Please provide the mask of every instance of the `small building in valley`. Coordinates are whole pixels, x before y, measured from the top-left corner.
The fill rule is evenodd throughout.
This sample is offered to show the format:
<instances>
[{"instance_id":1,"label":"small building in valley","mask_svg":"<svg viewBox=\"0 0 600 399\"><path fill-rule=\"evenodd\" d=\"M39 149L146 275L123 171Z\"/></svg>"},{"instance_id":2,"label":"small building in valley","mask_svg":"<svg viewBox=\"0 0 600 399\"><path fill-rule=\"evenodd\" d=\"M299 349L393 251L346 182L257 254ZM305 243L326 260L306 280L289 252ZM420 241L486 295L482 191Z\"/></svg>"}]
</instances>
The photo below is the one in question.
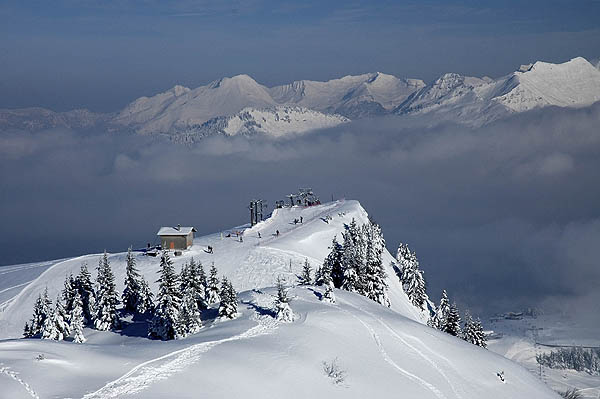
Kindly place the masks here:
<instances>
[{"instance_id":1,"label":"small building in valley","mask_svg":"<svg viewBox=\"0 0 600 399\"><path fill-rule=\"evenodd\" d=\"M179 225L176 227L161 227L157 234L160 238L161 242L161 248L166 249L177 250L186 249L193 245L194 232L197 230L193 227L183 227Z\"/></svg>"}]
</instances>

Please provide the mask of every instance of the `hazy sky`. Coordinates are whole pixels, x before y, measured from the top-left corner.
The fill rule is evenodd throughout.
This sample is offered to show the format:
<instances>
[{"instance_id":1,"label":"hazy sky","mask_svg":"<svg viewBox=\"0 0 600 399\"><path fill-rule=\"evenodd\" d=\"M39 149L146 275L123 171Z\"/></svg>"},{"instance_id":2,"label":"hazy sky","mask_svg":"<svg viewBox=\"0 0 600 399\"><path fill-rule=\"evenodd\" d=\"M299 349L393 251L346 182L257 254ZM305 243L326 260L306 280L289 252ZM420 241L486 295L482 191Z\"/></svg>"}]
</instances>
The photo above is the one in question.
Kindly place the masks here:
<instances>
[{"instance_id":1,"label":"hazy sky","mask_svg":"<svg viewBox=\"0 0 600 399\"><path fill-rule=\"evenodd\" d=\"M85 106L96 111L115 111L137 97L163 91L177 84L195 87L224 76L247 73L263 84L274 85L300 79L326 79L351 74L378 71L430 81L443 72L496 76L507 74L523 63L539 60L558 62L577 56L593 59L600 55L600 1L585 0L475 1L302 1L221 1L95 0L17 1L0 1L0 108L39 106L61 111Z\"/></svg>"}]
</instances>

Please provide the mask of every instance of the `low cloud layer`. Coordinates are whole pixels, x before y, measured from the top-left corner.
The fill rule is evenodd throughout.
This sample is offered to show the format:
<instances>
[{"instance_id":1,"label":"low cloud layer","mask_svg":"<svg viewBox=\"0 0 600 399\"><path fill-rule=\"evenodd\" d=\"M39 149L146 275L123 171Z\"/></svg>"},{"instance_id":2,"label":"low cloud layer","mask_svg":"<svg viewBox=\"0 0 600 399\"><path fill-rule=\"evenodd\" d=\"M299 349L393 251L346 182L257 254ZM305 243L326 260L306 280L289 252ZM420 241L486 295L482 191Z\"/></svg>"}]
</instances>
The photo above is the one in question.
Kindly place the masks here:
<instances>
[{"instance_id":1,"label":"low cloud layer","mask_svg":"<svg viewBox=\"0 0 600 399\"><path fill-rule=\"evenodd\" d=\"M408 243L418 254L428 282L430 294L437 301L443 288L463 306L479 312L577 301L594 293L600 281L600 189L596 180L600 169L600 105L578 110L550 109L523 114L475 131L455 124L431 127L407 126L398 118L363 120L329 130L280 141L240 138L215 138L204 140L192 148L142 137L57 131L0 133L0 219L1 265L107 250L124 251L128 245L141 246L154 241L157 227L164 224L194 224L202 235L244 223L248 217L246 207L249 199L259 196L273 202L301 186L312 186L324 201L341 197L358 199L383 228L389 250L393 252L400 241Z\"/></svg>"}]
</instances>

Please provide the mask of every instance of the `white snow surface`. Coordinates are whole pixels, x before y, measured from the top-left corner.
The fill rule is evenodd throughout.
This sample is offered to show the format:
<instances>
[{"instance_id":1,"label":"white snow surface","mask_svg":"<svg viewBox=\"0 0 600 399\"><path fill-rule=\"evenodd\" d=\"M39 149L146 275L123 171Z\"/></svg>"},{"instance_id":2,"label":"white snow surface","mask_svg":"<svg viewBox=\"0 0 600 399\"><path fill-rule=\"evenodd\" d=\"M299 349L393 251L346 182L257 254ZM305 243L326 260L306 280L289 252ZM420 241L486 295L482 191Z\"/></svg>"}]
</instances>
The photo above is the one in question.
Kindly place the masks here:
<instances>
[{"instance_id":1,"label":"white snow surface","mask_svg":"<svg viewBox=\"0 0 600 399\"><path fill-rule=\"evenodd\" d=\"M468 77L453 73L445 74L434 82L415 93L395 109L395 113L403 115L427 115L434 120L445 120L474 125L481 125L513 113L526 111L547 106L572 107L586 106L600 100L600 71L582 57L578 57L561 64L538 62L498 79Z\"/></svg>"},{"instance_id":2,"label":"white snow surface","mask_svg":"<svg viewBox=\"0 0 600 399\"><path fill-rule=\"evenodd\" d=\"M293 104L326 112L335 112L351 117L359 113L367 114L374 104L380 106L382 111L392 109L403 101L412 93L425 86L424 81L417 79L401 79L391 75L377 72L353 76L348 76L323 82L307 80L296 81L292 83L271 88L270 92L275 101L281 104ZM361 106L366 108L361 111Z\"/></svg>"},{"instance_id":3,"label":"white snow surface","mask_svg":"<svg viewBox=\"0 0 600 399\"><path fill-rule=\"evenodd\" d=\"M217 319L216 304L203 313L203 327L200 332L181 340L162 342L145 338L145 322L125 320L129 325L120 333L84 329L88 340L85 344L18 338L23 324L30 316L35 297L47 286L52 299L61 290L64 278L70 272L76 273L83 261L93 270L101 255L89 255L55 262L13 297L0 314L0 374L1 398L144 398L247 397L251 398L362 397L384 397L401 395L410 398L553 398L558 397L531 373L507 359L425 326L422 314L410 304L392 270L388 267L391 309L356 294L336 289L336 304L320 301L324 287L301 286L290 288L291 306L296 317L293 323L278 323L273 312L276 290L270 287L278 276L283 276L291 286L306 259L315 267L326 257L332 237L354 218L364 224L369 216L358 202L342 200L317 206L285 208L274 211L273 216L251 228L244 226L196 239L192 248L174 259L177 270L193 256L208 268L213 261L221 273L231 279L240 294L239 316L233 320ZM155 291L159 259L137 254L137 264ZM125 276L125 252L108 256L120 290ZM346 374L343 382L336 384L324 374L323 363L335 360ZM31 277L43 266L21 266ZM383 262L388 266L393 257L386 251ZM501 382L495 373L505 371L506 382ZM209 245L214 247L214 255L203 251ZM304 224L294 224L292 219L302 217ZM243 243L235 236L237 231L242 234ZM8 288L1 279L0 289ZM36 359L42 353L43 360Z\"/></svg>"},{"instance_id":4,"label":"white snow surface","mask_svg":"<svg viewBox=\"0 0 600 399\"><path fill-rule=\"evenodd\" d=\"M284 137L296 133L302 133L332 127L349 122L348 118L335 114L327 114L317 111L300 107L278 106L276 107L259 109L248 107L233 115L214 118L206 122L197 128L191 127L186 133L187 139L199 138L219 134L228 136L261 134L275 138Z\"/></svg>"},{"instance_id":5,"label":"white snow surface","mask_svg":"<svg viewBox=\"0 0 600 399\"><path fill-rule=\"evenodd\" d=\"M488 346L490 350L516 362L522 365L556 391L562 392L573 389L579 389L583 398L598 398L600 394L600 376L566 369L551 369L547 367L540 367L535 358L537 354L548 353L560 346L572 347L577 346L600 348L600 339L597 326L585 319L581 320L581 314L576 316L572 313L565 313L555 312L547 314L542 314L536 317L525 316L519 320L511 320L500 318L492 318L487 326L494 332L496 338L489 341Z\"/></svg>"}]
</instances>

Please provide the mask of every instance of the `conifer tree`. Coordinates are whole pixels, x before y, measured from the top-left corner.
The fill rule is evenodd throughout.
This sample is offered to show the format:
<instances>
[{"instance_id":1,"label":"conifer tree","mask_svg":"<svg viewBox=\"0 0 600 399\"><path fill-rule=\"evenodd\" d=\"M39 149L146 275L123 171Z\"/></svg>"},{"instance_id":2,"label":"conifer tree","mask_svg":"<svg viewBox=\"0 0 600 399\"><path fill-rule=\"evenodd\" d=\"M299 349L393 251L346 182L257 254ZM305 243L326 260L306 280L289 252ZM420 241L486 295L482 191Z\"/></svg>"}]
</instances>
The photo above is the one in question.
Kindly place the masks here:
<instances>
[{"instance_id":1,"label":"conifer tree","mask_svg":"<svg viewBox=\"0 0 600 399\"><path fill-rule=\"evenodd\" d=\"M177 338L183 338L191 334L197 333L202 328L201 315L200 311L198 308L195 292L189 288L184 291L182 300L181 301L179 316L176 329L177 331Z\"/></svg>"},{"instance_id":2,"label":"conifer tree","mask_svg":"<svg viewBox=\"0 0 600 399\"><path fill-rule=\"evenodd\" d=\"M89 271L85 262L81 266L79 274L75 279L75 285L81 297L85 325L93 325L95 317L96 309L95 293L92 281L91 273Z\"/></svg>"},{"instance_id":3,"label":"conifer tree","mask_svg":"<svg viewBox=\"0 0 600 399\"><path fill-rule=\"evenodd\" d=\"M144 313L146 306L142 291L143 289L142 277L136 267L136 261L130 246L126 256L126 270L125 287L122 294L122 301L124 306L124 310L131 313Z\"/></svg>"},{"instance_id":4,"label":"conifer tree","mask_svg":"<svg viewBox=\"0 0 600 399\"><path fill-rule=\"evenodd\" d=\"M115 278L110 265L106 250L99 262L97 280L96 297L96 311L94 323L95 328L101 331L106 331L118 328L120 325L120 320L117 311L117 306L119 303L119 295L116 289Z\"/></svg>"},{"instance_id":5,"label":"conifer tree","mask_svg":"<svg viewBox=\"0 0 600 399\"><path fill-rule=\"evenodd\" d=\"M442 331L443 331L451 335L459 337L461 335L460 318L459 312L456 303L452 303L452 304L446 317L445 323L443 326Z\"/></svg>"},{"instance_id":6,"label":"conifer tree","mask_svg":"<svg viewBox=\"0 0 600 399\"><path fill-rule=\"evenodd\" d=\"M141 284L140 291L141 296L140 297L140 301L138 304L138 313L143 314L150 311L154 308L153 299L154 294L152 293L150 289L147 281L142 277L140 283Z\"/></svg>"},{"instance_id":7,"label":"conifer tree","mask_svg":"<svg viewBox=\"0 0 600 399\"><path fill-rule=\"evenodd\" d=\"M166 340L174 339L177 335L177 325L179 318L180 305L181 299L179 295L179 286L174 268L167 250L162 253L160 265L160 277L157 282L159 283L159 288L154 311L154 315L150 324L149 331L149 336L155 338Z\"/></svg>"},{"instance_id":8,"label":"conifer tree","mask_svg":"<svg viewBox=\"0 0 600 399\"><path fill-rule=\"evenodd\" d=\"M73 342L78 343L82 343L86 341L86 339L83 333L84 324L83 307L82 299L80 294L76 290L73 300L73 306L69 316L70 322L70 328L73 335Z\"/></svg>"},{"instance_id":9,"label":"conifer tree","mask_svg":"<svg viewBox=\"0 0 600 399\"><path fill-rule=\"evenodd\" d=\"M359 229L354 218L350 224L351 225L346 225L346 230L343 234L344 241L343 242L342 262L343 274L343 279L342 288L348 291L361 293L364 289L361 285L364 256L362 246L363 241L360 237Z\"/></svg>"},{"instance_id":10,"label":"conifer tree","mask_svg":"<svg viewBox=\"0 0 600 399\"><path fill-rule=\"evenodd\" d=\"M312 283L312 275L311 277L312 269L306 257L303 268L302 273L299 279L299 285L311 285Z\"/></svg>"},{"instance_id":11,"label":"conifer tree","mask_svg":"<svg viewBox=\"0 0 600 399\"><path fill-rule=\"evenodd\" d=\"M28 322L26 322L23 331L23 337L26 338L31 338L33 335L31 329L31 328Z\"/></svg>"},{"instance_id":12,"label":"conifer tree","mask_svg":"<svg viewBox=\"0 0 600 399\"><path fill-rule=\"evenodd\" d=\"M462 337L464 340L480 347L485 348L487 347L487 340L483 328L479 319L474 320L468 311L465 316L465 322Z\"/></svg>"},{"instance_id":13,"label":"conifer tree","mask_svg":"<svg viewBox=\"0 0 600 399\"><path fill-rule=\"evenodd\" d=\"M223 277L220 295L219 316L228 318L233 319L237 314L237 294L234 289L231 283L227 278Z\"/></svg>"},{"instance_id":14,"label":"conifer tree","mask_svg":"<svg viewBox=\"0 0 600 399\"><path fill-rule=\"evenodd\" d=\"M334 285L332 279L331 274L327 268L326 270L324 265L323 267L324 271L322 274L321 285L325 286L325 291L321 299L326 302L335 303L336 299L333 291Z\"/></svg>"},{"instance_id":15,"label":"conifer tree","mask_svg":"<svg viewBox=\"0 0 600 399\"><path fill-rule=\"evenodd\" d=\"M207 283L207 290L206 295L208 305L209 304L215 303L220 301L219 292L219 285L218 272L213 262L211 267L210 272Z\"/></svg>"},{"instance_id":16,"label":"conifer tree","mask_svg":"<svg viewBox=\"0 0 600 399\"><path fill-rule=\"evenodd\" d=\"M200 309L204 309L208 307L207 304L207 300L206 293L208 284L207 283L207 278L204 269L203 265L199 260L196 266L196 272L199 285L198 289L198 293L200 298L198 305Z\"/></svg>"},{"instance_id":17,"label":"conifer tree","mask_svg":"<svg viewBox=\"0 0 600 399\"><path fill-rule=\"evenodd\" d=\"M435 315L430 325L435 328L443 331L446 324L446 320L450 311L450 306L446 290L443 290L439 306L437 307Z\"/></svg>"},{"instance_id":18,"label":"conifer tree","mask_svg":"<svg viewBox=\"0 0 600 399\"><path fill-rule=\"evenodd\" d=\"M379 226L372 221L367 224L363 225L362 231L364 246L365 244L365 262L361 285L363 289L363 294L374 301L387 306L391 306L387 295L388 286L386 280L386 273L383 264L382 254L385 248L385 242L383 235Z\"/></svg>"},{"instance_id":19,"label":"conifer tree","mask_svg":"<svg viewBox=\"0 0 600 399\"><path fill-rule=\"evenodd\" d=\"M189 294L193 297L196 302L198 309L206 309L207 307L205 301L206 281L206 277L204 274L201 263L197 264L192 257L189 264L184 264L180 274L181 292L189 291Z\"/></svg>"},{"instance_id":20,"label":"conifer tree","mask_svg":"<svg viewBox=\"0 0 600 399\"><path fill-rule=\"evenodd\" d=\"M338 242L335 236L333 237L332 243L330 252L324 261L322 268L322 275L326 273L325 270L329 270L333 283L336 288L341 288L343 284L344 280L344 271L342 262L343 260L343 249L342 245Z\"/></svg>"},{"instance_id":21,"label":"conifer tree","mask_svg":"<svg viewBox=\"0 0 600 399\"><path fill-rule=\"evenodd\" d=\"M293 322L294 318L293 312L289 304L290 299L287 295L287 291L285 287L284 288L284 283L280 276L278 276L277 281L277 297L275 302L277 315L277 319L282 322Z\"/></svg>"},{"instance_id":22,"label":"conifer tree","mask_svg":"<svg viewBox=\"0 0 600 399\"><path fill-rule=\"evenodd\" d=\"M77 292L76 282L71 272L65 279L64 286L62 293L62 299L64 303L65 312L69 315L73 307L73 302L75 296Z\"/></svg>"},{"instance_id":23,"label":"conifer tree","mask_svg":"<svg viewBox=\"0 0 600 399\"><path fill-rule=\"evenodd\" d=\"M42 338L45 339L60 341L70 334L70 330L66 317L65 309L59 297L57 297L55 307L50 317L47 318L44 324L42 332Z\"/></svg>"},{"instance_id":24,"label":"conifer tree","mask_svg":"<svg viewBox=\"0 0 600 399\"><path fill-rule=\"evenodd\" d=\"M35 302L33 311L33 315L29 325L29 336L27 337L32 337L41 335L43 327L46 321L46 319L50 317L51 313L51 302L48 296L47 286L43 294L39 294Z\"/></svg>"},{"instance_id":25,"label":"conifer tree","mask_svg":"<svg viewBox=\"0 0 600 399\"><path fill-rule=\"evenodd\" d=\"M397 260L400 266L400 272L399 277L405 292L413 305L422 310L426 309L427 298L426 289L426 285L422 270L419 269L419 263L415 253L410 251L407 245L403 243L400 243L397 253Z\"/></svg>"},{"instance_id":26,"label":"conifer tree","mask_svg":"<svg viewBox=\"0 0 600 399\"><path fill-rule=\"evenodd\" d=\"M314 285L319 285L317 286L323 285L323 274L322 270L323 270L322 266L316 267L314 280Z\"/></svg>"}]
</instances>

